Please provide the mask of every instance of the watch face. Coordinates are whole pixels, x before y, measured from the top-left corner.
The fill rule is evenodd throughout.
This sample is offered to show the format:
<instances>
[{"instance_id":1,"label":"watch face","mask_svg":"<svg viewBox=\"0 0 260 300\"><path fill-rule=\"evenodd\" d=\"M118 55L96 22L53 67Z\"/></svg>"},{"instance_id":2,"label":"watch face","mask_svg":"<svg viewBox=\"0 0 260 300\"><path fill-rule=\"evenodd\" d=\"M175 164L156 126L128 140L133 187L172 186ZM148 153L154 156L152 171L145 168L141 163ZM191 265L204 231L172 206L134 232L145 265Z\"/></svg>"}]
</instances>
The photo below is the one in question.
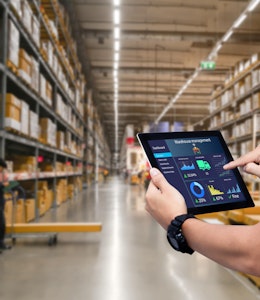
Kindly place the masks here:
<instances>
[{"instance_id":1,"label":"watch face","mask_svg":"<svg viewBox=\"0 0 260 300\"><path fill-rule=\"evenodd\" d=\"M179 243L178 242L174 237L167 235L168 239L169 242L174 249L178 251L179 249Z\"/></svg>"}]
</instances>

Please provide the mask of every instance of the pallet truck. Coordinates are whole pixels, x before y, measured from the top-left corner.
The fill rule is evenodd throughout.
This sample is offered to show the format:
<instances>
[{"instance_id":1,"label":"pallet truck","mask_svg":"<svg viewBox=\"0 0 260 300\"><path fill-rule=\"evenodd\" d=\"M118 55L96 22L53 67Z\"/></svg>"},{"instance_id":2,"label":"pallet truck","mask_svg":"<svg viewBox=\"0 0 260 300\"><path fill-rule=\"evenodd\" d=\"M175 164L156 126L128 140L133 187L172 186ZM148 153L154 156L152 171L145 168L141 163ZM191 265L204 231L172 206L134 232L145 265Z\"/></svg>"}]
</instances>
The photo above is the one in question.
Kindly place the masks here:
<instances>
[{"instance_id":1,"label":"pallet truck","mask_svg":"<svg viewBox=\"0 0 260 300\"><path fill-rule=\"evenodd\" d=\"M100 232L102 229L102 224L98 222L89 223L87 222L61 222L39 223L15 223L15 212L16 202L18 198L25 200L25 192L18 182L12 182L8 187L8 192L12 194L13 209L12 216L12 220L11 224L6 224L6 237L12 238L12 243L15 244L17 238L32 237L38 238L41 237L48 237L48 245L51 246L56 245L58 240L58 233L62 233L67 232L67 233L94 232Z\"/></svg>"}]
</instances>

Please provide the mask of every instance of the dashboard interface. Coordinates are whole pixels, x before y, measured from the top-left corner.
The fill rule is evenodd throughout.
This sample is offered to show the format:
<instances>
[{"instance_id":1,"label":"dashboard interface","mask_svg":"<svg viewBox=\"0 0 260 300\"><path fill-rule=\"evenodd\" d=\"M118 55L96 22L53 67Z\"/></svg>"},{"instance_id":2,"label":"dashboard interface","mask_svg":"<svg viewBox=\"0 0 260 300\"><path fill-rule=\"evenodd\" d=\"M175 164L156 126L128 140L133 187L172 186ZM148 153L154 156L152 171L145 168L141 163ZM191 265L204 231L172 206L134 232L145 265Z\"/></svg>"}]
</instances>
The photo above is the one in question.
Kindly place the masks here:
<instances>
[{"instance_id":1,"label":"dashboard interface","mask_svg":"<svg viewBox=\"0 0 260 300\"><path fill-rule=\"evenodd\" d=\"M254 206L248 202L252 201L238 170L224 170L222 167L232 159L231 154L226 153L228 150L224 148L218 136L207 136L205 137L199 137L163 139L151 139L147 138L147 144L145 148L150 148L150 154L147 153L151 164L155 167L159 168L164 175L168 182L181 192L185 199L188 209L191 208L199 213L201 207L221 206L215 211L229 207L222 205L236 203L235 208L238 207ZM215 210L211 208L202 212L209 212ZM152 159L149 158L152 154Z\"/></svg>"}]
</instances>

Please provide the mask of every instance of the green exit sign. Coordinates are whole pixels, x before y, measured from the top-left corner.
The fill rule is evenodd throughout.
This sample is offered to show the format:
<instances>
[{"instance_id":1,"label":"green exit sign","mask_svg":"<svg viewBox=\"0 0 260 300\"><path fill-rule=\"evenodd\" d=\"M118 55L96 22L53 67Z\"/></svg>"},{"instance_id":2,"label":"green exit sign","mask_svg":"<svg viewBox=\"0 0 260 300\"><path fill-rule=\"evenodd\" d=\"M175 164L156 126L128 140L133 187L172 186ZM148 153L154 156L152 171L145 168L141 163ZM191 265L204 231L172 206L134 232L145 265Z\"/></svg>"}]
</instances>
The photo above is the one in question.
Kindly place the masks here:
<instances>
[{"instance_id":1,"label":"green exit sign","mask_svg":"<svg viewBox=\"0 0 260 300\"><path fill-rule=\"evenodd\" d=\"M214 70L216 66L216 63L213 61L202 61L200 64L201 68L204 70Z\"/></svg>"}]
</instances>

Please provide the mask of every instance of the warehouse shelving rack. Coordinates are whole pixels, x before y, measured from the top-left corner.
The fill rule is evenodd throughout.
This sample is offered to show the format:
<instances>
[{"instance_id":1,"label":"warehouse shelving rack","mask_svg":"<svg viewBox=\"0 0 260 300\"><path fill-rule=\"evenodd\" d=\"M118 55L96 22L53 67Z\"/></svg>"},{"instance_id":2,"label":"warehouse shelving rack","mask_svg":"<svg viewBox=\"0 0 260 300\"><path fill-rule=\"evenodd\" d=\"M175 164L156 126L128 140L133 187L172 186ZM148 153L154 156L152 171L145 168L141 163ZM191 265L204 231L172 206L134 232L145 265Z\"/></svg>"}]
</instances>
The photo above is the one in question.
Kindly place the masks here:
<instances>
[{"instance_id":1,"label":"warehouse shelving rack","mask_svg":"<svg viewBox=\"0 0 260 300\"><path fill-rule=\"evenodd\" d=\"M253 56L246 61L239 62L236 67L237 71L232 73L225 84L221 87L217 88L213 93L209 108L210 112L208 116L199 122L193 125L193 130L221 130L222 134L225 139L234 158L238 157L254 149L260 143L260 129L259 125L260 115L260 60ZM253 192L259 189L259 180L253 176L243 173L242 174L244 179L252 192ZM227 99L223 98L230 93ZM257 100L253 100L255 96Z\"/></svg>"},{"instance_id":2,"label":"warehouse shelving rack","mask_svg":"<svg viewBox=\"0 0 260 300\"><path fill-rule=\"evenodd\" d=\"M83 115L79 111L74 102L65 90L48 63L42 55L39 48L35 43L23 24L17 14L11 7L11 3L0 0L0 26L2 41L2 45L0 55L0 91L1 95L0 102L0 156L6 158L10 153L31 155L35 157L43 156L49 160L55 168L56 162L61 162L72 166L73 171L58 172L54 171L50 172L44 172L38 171L39 163L38 163L35 172L25 173L10 174L10 178L14 180L25 181L32 180L34 183L34 197L37 202L38 182L42 179L48 180L54 192L54 206L56 206L55 188L58 178L71 178L75 182L76 178L82 175L82 169L76 170L77 165L82 165L83 161L83 154L76 154L61 150L57 148L30 138L19 133L13 130L6 130L5 123L5 98L7 93L12 92L17 96L22 98L38 116L51 119L59 129L69 133L72 139L80 147L84 140L84 135L83 130L85 126ZM33 56L38 62L40 67L39 69L48 79L51 83L53 88L53 106L48 105L40 96L40 95L18 76L15 69L7 67L8 27L10 19L19 31L20 37L20 45ZM63 99L69 105L76 120L77 128L73 127L69 122L56 113L56 105L57 93L59 93ZM49 31L48 27L40 10L40 2L35 0L30 2L35 12L42 27L47 33L54 46L55 44L52 35ZM67 75L74 90L76 83L67 72L66 66L64 63L63 68ZM82 127L82 134L77 131L78 127ZM76 71L78 72L79 68L74 58L75 65L77 65ZM40 212L36 209L36 218ZM80 101L85 101L83 97Z\"/></svg>"}]
</instances>

